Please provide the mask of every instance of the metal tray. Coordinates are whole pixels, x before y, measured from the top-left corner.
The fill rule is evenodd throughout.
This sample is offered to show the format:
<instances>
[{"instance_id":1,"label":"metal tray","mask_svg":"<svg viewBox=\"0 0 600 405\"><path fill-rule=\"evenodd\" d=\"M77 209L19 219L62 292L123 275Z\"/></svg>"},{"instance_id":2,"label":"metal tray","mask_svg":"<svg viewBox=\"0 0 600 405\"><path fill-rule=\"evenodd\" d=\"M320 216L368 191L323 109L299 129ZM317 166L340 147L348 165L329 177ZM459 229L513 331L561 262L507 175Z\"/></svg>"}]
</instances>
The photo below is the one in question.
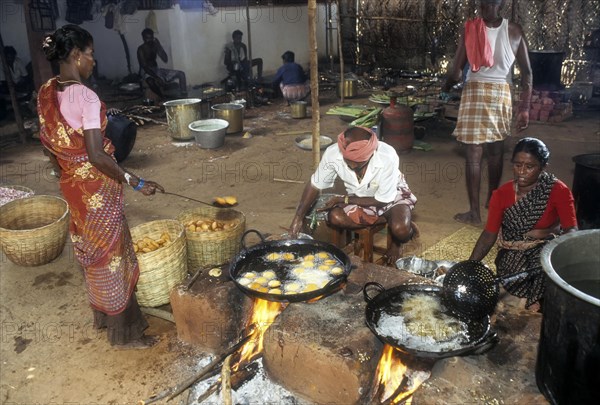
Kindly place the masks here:
<instances>
[{"instance_id":1,"label":"metal tray","mask_svg":"<svg viewBox=\"0 0 600 405\"><path fill-rule=\"evenodd\" d=\"M141 89L141 87L139 83L124 83L119 86L119 89L122 91L130 92L137 91Z\"/></svg>"},{"instance_id":2,"label":"metal tray","mask_svg":"<svg viewBox=\"0 0 600 405\"><path fill-rule=\"evenodd\" d=\"M296 146L302 149L307 150L312 150L312 143L307 141L309 141L312 139L312 135L307 135L305 136L300 136L295 139ZM320 144L321 142L320 148L321 150L325 149L333 144L334 142L331 137L320 135Z\"/></svg>"}]
</instances>

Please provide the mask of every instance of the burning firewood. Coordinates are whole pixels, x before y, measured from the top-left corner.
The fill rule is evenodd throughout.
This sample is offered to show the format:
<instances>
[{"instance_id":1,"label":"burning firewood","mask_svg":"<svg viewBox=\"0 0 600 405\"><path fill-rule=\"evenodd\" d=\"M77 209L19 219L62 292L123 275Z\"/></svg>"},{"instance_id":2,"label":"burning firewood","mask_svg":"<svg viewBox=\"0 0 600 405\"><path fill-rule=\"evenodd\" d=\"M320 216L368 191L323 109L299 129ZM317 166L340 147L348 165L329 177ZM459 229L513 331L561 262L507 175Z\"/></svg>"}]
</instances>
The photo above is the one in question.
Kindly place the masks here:
<instances>
[{"instance_id":1,"label":"burning firewood","mask_svg":"<svg viewBox=\"0 0 600 405\"><path fill-rule=\"evenodd\" d=\"M231 389L235 391L239 389L243 384L253 378L257 373L259 368L257 362L253 362L248 364L243 368L231 374ZM192 403L196 402L201 403L207 399L213 394L218 391L221 385L221 379L219 378L201 395L197 399L196 401L192 401Z\"/></svg>"},{"instance_id":2,"label":"burning firewood","mask_svg":"<svg viewBox=\"0 0 600 405\"><path fill-rule=\"evenodd\" d=\"M221 371L221 386L223 401L223 405L232 405L231 382L231 355L229 355L223 363Z\"/></svg>"},{"instance_id":3,"label":"burning firewood","mask_svg":"<svg viewBox=\"0 0 600 405\"><path fill-rule=\"evenodd\" d=\"M158 401L167 397L167 401L169 401L177 396L186 390L195 383L207 375L230 355L236 352L248 342L254 336L255 328L250 328L248 334L242 338L239 342L227 349L213 361L197 373L174 387L168 388L156 394L145 400L140 400L137 405L147 405Z\"/></svg>"},{"instance_id":4,"label":"burning firewood","mask_svg":"<svg viewBox=\"0 0 600 405\"><path fill-rule=\"evenodd\" d=\"M384 347L377 369L377 373L368 402L370 404L374 404L389 405L402 403L411 397L414 392L431 374L431 369L436 361L432 359L420 358L411 358L403 355L391 346L386 344Z\"/></svg>"},{"instance_id":5,"label":"burning firewood","mask_svg":"<svg viewBox=\"0 0 600 405\"><path fill-rule=\"evenodd\" d=\"M408 376L404 375L401 382L395 390L392 395L387 398L381 398L384 394L385 390L385 386L380 385L377 391L377 394L379 398L379 403L382 405L393 405L399 402L395 402L400 395L407 391L408 380Z\"/></svg>"}]
</instances>

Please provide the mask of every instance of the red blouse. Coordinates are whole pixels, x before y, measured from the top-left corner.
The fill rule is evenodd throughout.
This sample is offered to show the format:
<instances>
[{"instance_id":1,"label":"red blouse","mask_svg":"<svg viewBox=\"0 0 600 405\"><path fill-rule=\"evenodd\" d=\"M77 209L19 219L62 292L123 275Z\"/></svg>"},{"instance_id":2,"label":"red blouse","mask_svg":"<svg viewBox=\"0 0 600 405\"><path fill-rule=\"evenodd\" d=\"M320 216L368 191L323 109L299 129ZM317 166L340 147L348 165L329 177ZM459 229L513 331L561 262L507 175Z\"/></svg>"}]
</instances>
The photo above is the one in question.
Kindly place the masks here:
<instances>
[{"instance_id":1,"label":"red blouse","mask_svg":"<svg viewBox=\"0 0 600 405\"><path fill-rule=\"evenodd\" d=\"M573 196L568 186L560 180L556 180L550 194L547 206L543 214L533 229L542 229L551 227L559 217L562 229L570 228L577 226ZM490 200L487 221L485 229L492 233L498 233L500 229L505 210L513 205L516 201L516 197L514 189L513 181L509 181L501 186L493 192Z\"/></svg>"}]
</instances>

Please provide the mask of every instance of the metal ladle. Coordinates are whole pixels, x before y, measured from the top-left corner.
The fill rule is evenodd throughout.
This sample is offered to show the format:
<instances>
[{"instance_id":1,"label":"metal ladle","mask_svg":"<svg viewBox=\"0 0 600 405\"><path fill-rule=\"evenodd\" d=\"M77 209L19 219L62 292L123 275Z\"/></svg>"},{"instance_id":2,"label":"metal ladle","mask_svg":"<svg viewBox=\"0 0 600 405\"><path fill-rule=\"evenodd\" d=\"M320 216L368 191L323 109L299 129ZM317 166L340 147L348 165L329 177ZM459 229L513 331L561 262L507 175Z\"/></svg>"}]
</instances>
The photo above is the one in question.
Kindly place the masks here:
<instances>
[{"instance_id":1,"label":"metal ladle","mask_svg":"<svg viewBox=\"0 0 600 405\"><path fill-rule=\"evenodd\" d=\"M213 204L209 203L199 200L182 195L175 193L164 191L163 194L171 195L186 199L203 204L213 207L215 207Z\"/></svg>"},{"instance_id":2,"label":"metal ladle","mask_svg":"<svg viewBox=\"0 0 600 405\"><path fill-rule=\"evenodd\" d=\"M190 200L196 202L213 207L214 208L228 208L234 206L238 204L232 204L225 206L219 206L199 200L182 195L176 193L168 192L164 191L163 194L166 194L171 195Z\"/></svg>"}]
</instances>

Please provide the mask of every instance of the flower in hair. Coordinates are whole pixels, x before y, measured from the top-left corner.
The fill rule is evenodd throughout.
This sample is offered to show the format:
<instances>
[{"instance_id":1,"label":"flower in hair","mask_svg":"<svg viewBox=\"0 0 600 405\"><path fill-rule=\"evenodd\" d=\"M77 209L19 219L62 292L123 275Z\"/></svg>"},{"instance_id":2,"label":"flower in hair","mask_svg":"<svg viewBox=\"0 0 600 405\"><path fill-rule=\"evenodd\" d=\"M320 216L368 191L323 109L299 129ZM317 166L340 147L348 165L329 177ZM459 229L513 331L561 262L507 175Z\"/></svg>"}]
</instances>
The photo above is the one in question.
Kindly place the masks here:
<instances>
[{"instance_id":1,"label":"flower in hair","mask_svg":"<svg viewBox=\"0 0 600 405\"><path fill-rule=\"evenodd\" d=\"M44 40L42 46L42 48L48 48L53 41L51 36L47 36Z\"/></svg>"}]
</instances>

